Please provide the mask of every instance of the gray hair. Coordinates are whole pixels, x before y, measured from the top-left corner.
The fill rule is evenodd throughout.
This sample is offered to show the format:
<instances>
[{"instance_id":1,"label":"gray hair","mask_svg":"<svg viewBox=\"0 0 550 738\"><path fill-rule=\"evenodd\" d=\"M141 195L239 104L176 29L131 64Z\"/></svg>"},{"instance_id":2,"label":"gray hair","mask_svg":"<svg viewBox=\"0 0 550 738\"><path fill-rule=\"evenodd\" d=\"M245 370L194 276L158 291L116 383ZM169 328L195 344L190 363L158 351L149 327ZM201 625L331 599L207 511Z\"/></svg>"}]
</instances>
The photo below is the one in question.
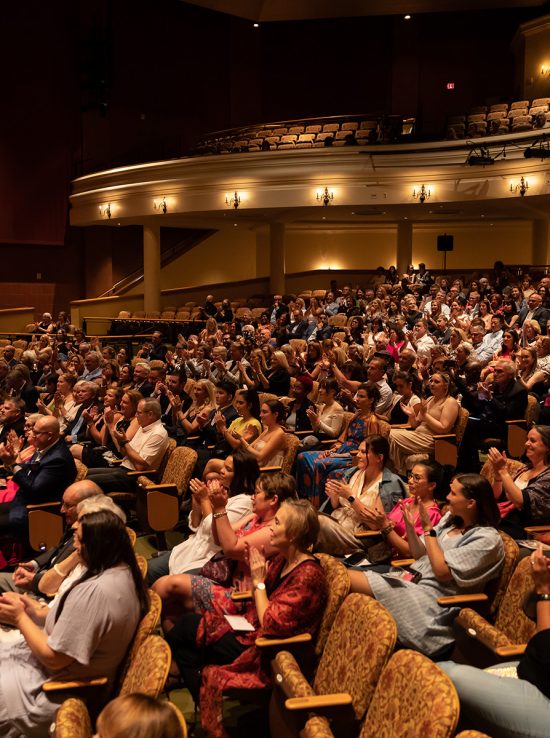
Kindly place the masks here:
<instances>
[{"instance_id":1,"label":"gray hair","mask_svg":"<svg viewBox=\"0 0 550 738\"><path fill-rule=\"evenodd\" d=\"M90 514L102 511L110 511L119 517L125 525L126 521L126 515L119 506L117 506L111 498L103 494L97 494L80 501L77 506L77 512L79 516Z\"/></svg>"}]
</instances>

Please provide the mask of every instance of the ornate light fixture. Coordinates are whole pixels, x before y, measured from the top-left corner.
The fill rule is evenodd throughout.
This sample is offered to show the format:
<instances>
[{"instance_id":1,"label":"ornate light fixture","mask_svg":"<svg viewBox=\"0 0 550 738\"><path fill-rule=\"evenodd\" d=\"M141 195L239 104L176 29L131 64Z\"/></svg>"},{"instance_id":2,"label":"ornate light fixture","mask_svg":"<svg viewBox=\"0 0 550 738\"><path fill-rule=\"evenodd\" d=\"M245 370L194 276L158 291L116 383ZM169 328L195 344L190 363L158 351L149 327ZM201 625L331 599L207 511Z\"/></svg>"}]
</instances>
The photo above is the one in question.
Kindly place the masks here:
<instances>
[{"instance_id":1,"label":"ornate light fixture","mask_svg":"<svg viewBox=\"0 0 550 738\"><path fill-rule=\"evenodd\" d=\"M318 202L322 202L323 206L328 206L332 202L334 198L334 193L329 191L327 186L322 192L317 192L316 198Z\"/></svg>"},{"instance_id":2,"label":"ornate light fixture","mask_svg":"<svg viewBox=\"0 0 550 738\"><path fill-rule=\"evenodd\" d=\"M529 187L528 181L522 176L519 183L515 185L511 184L510 187L510 192L515 193L519 193L520 197L524 197Z\"/></svg>"},{"instance_id":3,"label":"ornate light fixture","mask_svg":"<svg viewBox=\"0 0 550 738\"><path fill-rule=\"evenodd\" d=\"M418 198L420 204L424 204L425 200L430 199L431 194L430 190L426 188L424 184L422 184L419 190L413 189L413 198Z\"/></svg>"},{"instance_id":4,"label":"ornate light fixture","mask_svg":"<svg viewBox=\"0 0 550 738\"><path fill-rule=\"evenodd\" d=\"M112 214L111 211L111 205L112 204L108 203L107 204L103 204L99 206L99 212L101 216L105 216L109 219L110 219Z\"/></svg>"},{"instance_id":5,"label":"ornate light fixture","mask_svg":"<svg viewBox=\"0 0 550 738\"><path fill-rule=\"evenodd\" d=\"M156 211L161 212L164 214L168 213L167 212L167 204L165 196L164 195L161 201L154 200L153 205L153 209Z\"/></svg>"},{"instance_id":6,"label":"ornate light fixture","mask_svg":"<svg viewBox=\"0 0 550 738\"><path fill-rule=\"evenodd\" d=\"M237 191L235 191L233 197L230 198L226 195L225 202L228 207L231 206L235 209L238 209L239 205L240 205L241 199Z\"/></svg>"}]
</instances>

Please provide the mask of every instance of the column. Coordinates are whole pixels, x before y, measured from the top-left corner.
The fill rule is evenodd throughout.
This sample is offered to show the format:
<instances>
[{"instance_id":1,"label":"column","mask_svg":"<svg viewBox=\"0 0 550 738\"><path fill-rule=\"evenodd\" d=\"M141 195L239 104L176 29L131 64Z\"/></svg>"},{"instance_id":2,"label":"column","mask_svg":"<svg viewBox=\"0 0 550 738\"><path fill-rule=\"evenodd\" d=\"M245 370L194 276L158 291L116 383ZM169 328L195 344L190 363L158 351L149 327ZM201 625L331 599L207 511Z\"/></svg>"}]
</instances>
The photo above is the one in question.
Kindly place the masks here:
<instances>
[{"instance_id":1,"label":"column","mask_svg":"<svg viewBox=\"0 0 550 738\"><path fill-rule=\"evenodd\" d=\"M270 292L273 294L279 294L283 295L285 292L285 260L284 237L285 227L284 223L275 222L270 224L269 240L270 250Z\"/></svg>"},{"instance_id":2,"label":"column","mask_svg":"<svg viewBox=\"0 0 550 738\"><path fill-rule=\"evenodd\" d=\"M407 268L412 261L412 222L408 220L406 221L400 221L397 226L397 249L396 251L397 271L399 275L404 274L407 270Z\"/></svg>"},{"instance_id":3,"label":"column","mask_svg":"<svg viewBox=\"0 0 550 738\"><path fill-rule=\"evenodd\" d=\"M550 259L549 250L549 220L544 218L533 220L532 226L532 265L548 265Z\"/></svg>"},{"instance_id":4,"label":"column","mask_svg":"<svg viewBox=\"0 0 550 738\"><path fill-rule=\"evenodd\" d=\"M143 283L144 291L144 308L145 312L149 312L160 311L160 232L160 226L143 226L144 279Z\"/></svg>"}]
</instances>

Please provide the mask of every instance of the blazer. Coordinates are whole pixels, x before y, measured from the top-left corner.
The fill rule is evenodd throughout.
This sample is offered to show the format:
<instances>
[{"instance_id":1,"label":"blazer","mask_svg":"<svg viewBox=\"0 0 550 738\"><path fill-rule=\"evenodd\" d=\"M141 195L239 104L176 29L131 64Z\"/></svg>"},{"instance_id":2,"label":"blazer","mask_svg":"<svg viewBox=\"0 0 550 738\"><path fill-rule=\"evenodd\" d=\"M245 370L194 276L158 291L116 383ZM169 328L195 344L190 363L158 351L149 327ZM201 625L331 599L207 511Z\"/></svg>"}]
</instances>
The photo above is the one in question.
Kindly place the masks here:
<instances>
[{"instance_id":1,"label":"blazer","mask_svg":"<svg viewBox=\"0 0 550 738\"><path fill-rule=\"evenodd\" d=\"M542 335L546 335L546 329L547 323L550 317L550 313L547 308L539 307L533 313L532 319L537 321L540 326ZM529 312L528 306L524 306L520 311L518 315L518 325L522 327L527 315Z\"/></svg>"},{"instance_id":2,"label":"blazer","mask_svg":"<svg viewBox=\"0 0 550 738\"><path fill-rule=\"evenodd\" d=\"M77 470L74 460L64 440L60 438L57 442L46 451L39 461L33 461L34 457L22 466L13 476L13 480L19 487L12 504L15 507L23 507L28 504L36 504L46 502L60 501L66 488L75 481Z\"/></svg>"}]
</instances>

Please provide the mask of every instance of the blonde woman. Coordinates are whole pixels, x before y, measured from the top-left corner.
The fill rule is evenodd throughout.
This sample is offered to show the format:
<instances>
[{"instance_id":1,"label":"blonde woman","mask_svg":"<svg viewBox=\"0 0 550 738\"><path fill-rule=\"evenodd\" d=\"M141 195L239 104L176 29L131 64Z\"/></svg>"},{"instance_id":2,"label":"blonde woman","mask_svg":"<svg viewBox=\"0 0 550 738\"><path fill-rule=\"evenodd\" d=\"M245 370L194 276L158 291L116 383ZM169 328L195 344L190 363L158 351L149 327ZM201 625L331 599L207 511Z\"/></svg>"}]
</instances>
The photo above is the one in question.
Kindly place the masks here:
<instances>
[{"instance_id":1,"label":"blonde woman","mask_svg":"<svg viewBox=\"0 0 550 738\"><path fill-rule=\"evenodd\" d=\"M182 401L178 394L171 393L167 395L174 411L178 424L184 429L187 434L192 434L198 431L200 427L199 421L199 417L206 419L210 413L216 406L215 399L215 389L213 383L205 379L201 379L194 384L192 392L192 403L185 412L182 409Z\"/></svg>"},{"instance_id":2,"label":"blonde woman","mask_svg":"<svg viewBox=\"0 0 550 738\"><path fill-rule=\"evenodd\" d=\"M246 371L243 371L243 377L244 381L248 387L265 391L279 396L288 396L290 389L290 372L288 362L285 354L279 350L272 353L269 370L265 371L257 357L252 357L252 368L256 378L251 378Z\"/></svg>"}]
</instances>

